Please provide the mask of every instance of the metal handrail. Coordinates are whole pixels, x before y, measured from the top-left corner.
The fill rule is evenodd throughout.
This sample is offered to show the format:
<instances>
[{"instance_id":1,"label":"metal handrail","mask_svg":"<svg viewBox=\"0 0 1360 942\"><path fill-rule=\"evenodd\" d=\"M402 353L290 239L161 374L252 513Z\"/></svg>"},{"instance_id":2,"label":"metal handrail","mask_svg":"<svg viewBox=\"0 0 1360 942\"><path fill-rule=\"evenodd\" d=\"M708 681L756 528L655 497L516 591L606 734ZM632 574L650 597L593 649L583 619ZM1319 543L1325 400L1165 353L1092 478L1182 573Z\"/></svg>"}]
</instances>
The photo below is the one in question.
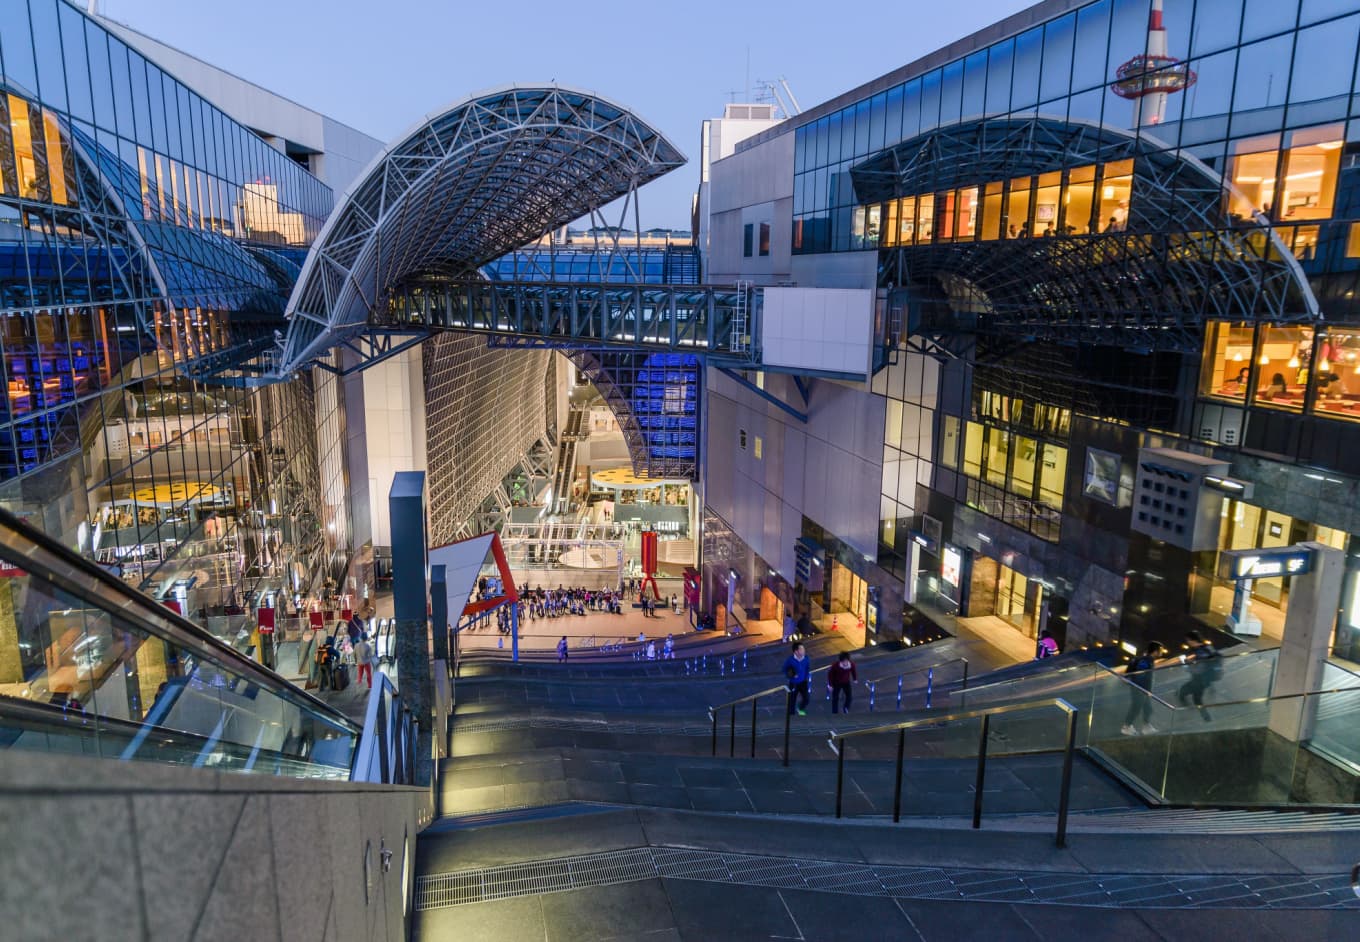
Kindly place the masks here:
<instances>
[{"instance_id":1,"label":"metal handrail","mask_svg":"<svg viewBox=\"0 0 1360 942\"><path fill-rule=\"evenodd\" d=\"M160 604L59 543L6 510L0 508L0 556L24 571L38 576L65 592L76 597L133 625L150 636L170 641L185 650L234 671L285 701L301 702L308 709L325 716L327 720L353 733L359 732L357 725L342 713L320 699L290 683L274 672L210 635L183 616Z\"/></svg>"},{"instance_id":2,"label":"metal handrail","mask_svg":"<svg viewBox=\"0 0 1360 942\"><path fill-rule=\"evenodd\" d=\"M926 708L929 709L931 704L931 693L933 689L933 672L938 669L960 661L963 665L963 675L961 681L962 690L968 689L969 669L969 661L964 657L956 657L946 661L913 669L896 675L897 682L896 703L897 709L901 708L903 687L902 682L904 678L921 673L927 673L929 679L926 690ZM876 694L876 686L881 678L861 680L870 690L870 712L874 711L874 698Z\"/></svg>"},{"instance_id":3,"label":"metal handrail","mask_svg":"<svg viewBox=\"0 0 1360 942\"><path fill-rule=\"evenodd\" d=\"M894 823L900 822L906 730L924 726L937 727L946 723L975 718L981 719L974 798L972 827L980 830L990 721L992 716L1051 706L1061 709L1066 714L1067 724L1062 777L1060 787L1056 844L1060 848L1065 846L1073 758L1079 710L1060 697L1042 701L1004 705L888 724L839 734L832 730L827 743L837 756L836 802L835 817L842 818L843 807L844 769L845 756L844 741L851 738L894 731L898 733L893 818Z\"/></svg>"},{"instance_id":4,"label":"metal handrail","mask_svg":"<svg viewBox=\"0 0 1360 942\"><path fill-rule=\"evenodd\" d=\"M717 756L717 735L718 713L725 709L730 709L729 726L729 757L735 757L736 715L736 707L748 701L752 704L751 719L750 756L755 758L758 717L758 701L766 696L781 692L788 696L792 696L792 692L786 683L716 706L709 706L708 711L712 726L711 754ZM792 713L791 709L785 711L784 742L782 763L786 768L789 763L790 726ZM830 669L831 664L809 671L809 684L813 675Z\"/></svg>"}]
</instances>

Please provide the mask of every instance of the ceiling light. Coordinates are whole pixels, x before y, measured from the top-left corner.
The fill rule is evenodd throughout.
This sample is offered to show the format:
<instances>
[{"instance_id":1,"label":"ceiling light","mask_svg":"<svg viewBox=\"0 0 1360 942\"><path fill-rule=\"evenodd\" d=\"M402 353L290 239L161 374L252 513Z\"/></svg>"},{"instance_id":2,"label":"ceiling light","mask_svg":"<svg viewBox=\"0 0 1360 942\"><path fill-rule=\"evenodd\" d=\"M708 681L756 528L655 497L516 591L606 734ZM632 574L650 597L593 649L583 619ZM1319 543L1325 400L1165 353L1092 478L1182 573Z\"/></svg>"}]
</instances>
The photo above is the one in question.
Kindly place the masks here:
<instances>
[{"instance_id":1,"label":"ceiling light","mask_svg":"<svg viewBox=\"0 0 1360 942\"><path fill-rule=\"evenodd\" d=\"M1300 362L1298 357L1295 355L1288 360L1288 366L1296 369L1300 366Z\"/></svg>"},{"instance_id":2,"label":"ceiling light","mask_svg":"<svg viewBox=\"0 0 1360 942\"><path fill-rule=\"evenodd\" d=\"M1263 352L1258 361L1260 365L1268 365L1270 361L1268 355Z\"/></svg>"}]
</instances>

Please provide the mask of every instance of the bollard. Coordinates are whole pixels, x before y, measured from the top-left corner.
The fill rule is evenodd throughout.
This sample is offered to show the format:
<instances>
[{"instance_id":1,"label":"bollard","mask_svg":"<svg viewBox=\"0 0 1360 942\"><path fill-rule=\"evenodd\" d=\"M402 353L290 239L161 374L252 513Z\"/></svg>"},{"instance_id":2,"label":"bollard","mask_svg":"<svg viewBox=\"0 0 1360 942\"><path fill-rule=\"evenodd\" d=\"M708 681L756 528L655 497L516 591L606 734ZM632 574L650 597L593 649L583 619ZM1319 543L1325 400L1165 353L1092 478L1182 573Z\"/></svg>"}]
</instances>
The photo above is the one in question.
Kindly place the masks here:
<instances>
[{"instance_id":1,"label":"bollard","mask_svg":"<svg viewBox=\"0 0 1360 942\"><path fill-rule=\"evenodd\" d=\"M900 674L897 680L896 704L897 710L901 709L903 678Z\"/></svg>"},{"instance_id":2,"label":"bollard","mask_svg":"<svg viewBox=\"0 0 1360 942\"><path fill-rule=\"evenodd\" d=\"M702 669L706 674L707 668L707 654L705 653L702 657Z\"/></svg>"},{"instance_id":3,"label":"bollard","mask_svg":"<svg viewBox=\"0 0 1360 942\"><path fill-rule=\"evenodd\" d=\"M933 685L933 667L927 670L927 684L925 698L925 708L930 710Z\"/></svg>"},{"instance_id":4,"label":"bollard","mask_svg":"<svg viewBox=\"0 0 1360 942\"><path fill-rule=\"evenodd\" d=\"M876 682L869 682L870 693L869 698L869 711L873 712L875 708Z\"/></svg>"},{"instance_id":5,"label":"bollard","mask_svg":"<svg viewBox=\"0 0 1360 942\"><path fill-rule=\"evenodd\" d=\"M730 663L730 668L731 672L736 673L735 655L732 655Z\"/></svg>"},{"instance_id":6,"label":"bollard","mask_svg":"<svg viewBox=\"0 0 1360 942\"><path fill-rule=\"evenodd\" d=\"M720 672L720 676L725 676L726 670L726 663L719 659Z\"/></svg>"},{"instance_id":7,"label":"bollard","mask_svg":"<svg viewBox=\"0 0 1360 942\"><path fill-rule=\"evenodd\" d=\"M747 663L747 654L748 652L744 650L742 654L742 669L746 670L748 666Z\"/></svg>"}]
</instances>

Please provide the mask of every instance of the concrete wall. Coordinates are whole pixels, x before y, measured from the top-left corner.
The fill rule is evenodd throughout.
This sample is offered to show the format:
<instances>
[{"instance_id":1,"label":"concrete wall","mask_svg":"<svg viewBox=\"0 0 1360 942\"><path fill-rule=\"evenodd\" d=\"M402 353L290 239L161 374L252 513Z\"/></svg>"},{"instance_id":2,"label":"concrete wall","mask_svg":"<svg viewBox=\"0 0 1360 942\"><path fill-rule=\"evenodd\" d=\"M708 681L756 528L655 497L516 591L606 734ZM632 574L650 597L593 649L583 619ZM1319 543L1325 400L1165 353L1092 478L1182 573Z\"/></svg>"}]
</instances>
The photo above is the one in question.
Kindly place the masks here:
<instances>
[{"instance_id":1,"label":"concrete wall","mask_svg":"<svg viewBox=\"0 0 1360 942\"><path fill-rule=\"evenodd\" d=\"M813 381L806 425L714 370L708 370L705 504L730 524L737 536L792 583L795 574L794 543L801 533L801 519L804 514L865 555L876 556L880 485L882 472L885 399L860 389L828 381ZM801 399L789 377L766 374L765 390L801 408ZM746 449L740 448L740 431L746 430ZM760 441L761 457L755 455L757 437Z\"/></svg>"},{"instance_id":2,"label":"concrete wall","mask_svg":"<svg viewBox=\"0 0 1360 942\"><path fill-rule=\"evenodd\" d=\"M0 752L0 913L4 913L6 939L197 940L404 940L403 849L409 836L409 867L414 867L416 832L429 818L427 789L303 781L143 763L8 751ZM379 851L384 844L393 854L390 872L383 874ZM369 881L365 881L365 846L371 847Z\"/></svg>"},{"instance_id":3,"label":"concrete wall","mask_svg":"<svg viewBox=\"0 0 1360 942\"><path fill-rule=\"evenodd\" d=\"M765 144L714 162L711 168L708 279L715 283L729 283L738 279L750 279L762 285L790 281L793 174L793 135L784 135ZM755 253L749 258L743 257L743 226L752 224L757 238L761 221L771 225L770 255L762 257Z\"/></svg>"},{"instance_id":4,"label":"concrete wall","mask_svg":"<svg viewBox=\"0 0 1360 942\"><path fill-rule=\"evenodd\" d=\"M372 530L371 537L375 546L391 546L391 536L387 502L394 474L399 471L426 470L425 396L423 383L422 344L363 371L363 407L368 478L367 494Z\"/></svg>"}]
</instances>

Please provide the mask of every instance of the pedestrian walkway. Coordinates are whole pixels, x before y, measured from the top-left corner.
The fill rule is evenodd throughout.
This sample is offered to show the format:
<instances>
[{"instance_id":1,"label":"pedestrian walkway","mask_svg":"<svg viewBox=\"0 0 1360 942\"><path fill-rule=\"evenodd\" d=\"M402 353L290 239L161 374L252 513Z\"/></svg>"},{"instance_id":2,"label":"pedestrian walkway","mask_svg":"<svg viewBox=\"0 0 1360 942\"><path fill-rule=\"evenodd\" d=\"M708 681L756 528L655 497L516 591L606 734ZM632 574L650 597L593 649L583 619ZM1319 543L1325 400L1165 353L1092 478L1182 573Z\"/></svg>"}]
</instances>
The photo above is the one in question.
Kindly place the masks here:
<instances>
[{"instance_id":1,"label":"pedestrian walkway","mask_svg":"<svg viewBox=\"0 0 1360 942\"><path fill-rule=\"evenodd\" d=\"M892 823L896 777L896 736L846 739L841 818L836 818L837 762L826 736L925 713L919 696L908 696L901 714L884 698L879 712L831 716L816 682L809 716L792 718L786 752L782 694L711 718L706 707L778 684L785 644L751 647L747 672L713 677L632 662L485 664L458 681L449 755L442 765L439 818L418 839L415 893L418 938L595 939L1044 939L1099 937L1154 940L1360 937L1360 902L1349 888L1349 868L1360 856L1360 831L1308 817L1152 811L1099 767L1078 755L1073 767L1068 846L1056 848L1053 829L1063 770L1060 753L1030 748L1052 719L1036 712L992 726L986 776L976 792L977 725L934 724L912 731L903 768L901 825ZM971 653L982 664L1004 660L986 641L963 637L897 651L874 649L859 657L862 674L920 677L914 668ZM818 668L848 642L838 633L808 642ZM975 797L982 798L981 830L971 829Z\"/></svg>"}]
</instances>

